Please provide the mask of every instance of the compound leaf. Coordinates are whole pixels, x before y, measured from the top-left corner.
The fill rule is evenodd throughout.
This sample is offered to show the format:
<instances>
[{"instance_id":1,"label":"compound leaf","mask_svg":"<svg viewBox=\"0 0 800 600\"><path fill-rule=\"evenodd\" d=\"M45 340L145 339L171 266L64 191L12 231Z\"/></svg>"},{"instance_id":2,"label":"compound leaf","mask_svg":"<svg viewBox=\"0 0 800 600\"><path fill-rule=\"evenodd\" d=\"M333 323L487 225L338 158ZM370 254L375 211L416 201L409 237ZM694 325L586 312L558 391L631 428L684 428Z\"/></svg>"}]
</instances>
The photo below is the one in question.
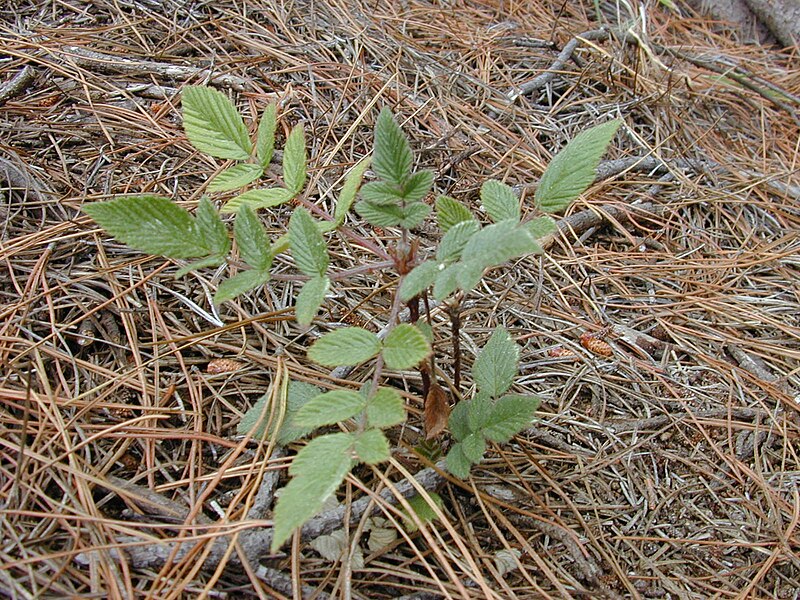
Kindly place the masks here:
<instances>
[{"instance_id":1,"label":"compound leaf","mask_svg":"<svg viewBox=\"0 0 800 600\"><path fill-rule=\"evenodd\" d=\"M479 463L483 458L486 448L486 442L483 436L478 433L471 433L464 438L461 442L461 448L466 458L473 463Z\"/></svg>"},{"instance_id":2,"label":"compound leaf","mask_svg":"<svg viewBox=\"0 0 800 600\"><path fill-rule=\"evenodd\" d=\"M354 201L362 182L364 173L369 166L371 162L370 158L364 158L352 168L346 177L334 210L334 228L342 224Z\"/></svg>"},{"instance_id":3,"label":"compound leaf","mask_svg":"<svg viewBox=\"0 0 800 600\"><path fill-rule=\"evenodd\" d=\"M221 282L213 298L214 304L218 305L226 301L230 300L259 286L270 280L270 272L253 269L251 270L243 271Z\"/></svg>"},{"instance_id":4,"label":"compound leaf","mask_svg":"<svg viewBox=\"0 0 800 600\"><path fill-rule=\"evenodd\" d=\"M340 389L320 394L309 401L297 412L294 421L297 425L314 428L332 425L350 418L360 413L365 408L365 399L360 393L353 391Z\"/></svg>"},{"instance_id":5,"label":"compound leaf","mask_svg":"<svg viewBox=\"0 0 800 600\"><path fill-rule=\"evenodd\" d=\"M528 231L536 240L540 239L557 231L558 228L554 220L548 216L543 216L534 219L526 223Z\"/></svg>"},{"instance_id":6,"label":"compound leaf","mask_svg":"<svg viewBox=\"0 0 800 600\"><path fill-rule=\"evenodd\" d=\"M283 154L283 175L285 186L293 195L299 193L302 189L305 183L307 174L306 170L307 164L307 158L303 125L297 125L292 130L286 141Z\"/></svg>"},{"instance_id":7,"label":"compound leaf","mask_svg":"<svg viewBox=\"0 0 800 600\"><path fill-rule=\"evenodd\" d=\"M371 427L383 428L387 428L404 422L406 418L405 405L403 399L397 391L391 388L380 387L373 396L369 399L366 409L368 422Z\"/></svg>"},{"instance_id":8,"label":"compound leaf","mask_svg":"<svg viewBox=\"0 0 800 600\"><path fill-rule=\"evenodd\" d=\"M383 432L378 429L368 429L357 435L355 442L355 453L360 461L367 464L376 464L388 460L391 456L389 443Z\"/></svg>"},{"instance_id":9,"label":"compound leaf","mask_svg":"<svg viewBox=\"0 0 800 600\"><path fill-rule=\"evenodd\" d=\"M194 258L209 254L207 244L196 232L194 220L188 212L167 198L153 195L141 195L120 197L109 201L85 205L82 210L95 220L103 229L122 242L135 249L146 253L160 255L172 258Z\"/></svg>"},{"instance_id":10,"label":"compound leaf","mask_svg":"<svg viewBox=\"0 0 800 600\"><path fill-rule=\"evenodd\" d=\"M487 421L481 432L489 440L499 443L506 443L515 435L529 427L540 404L539 398L535 396L513 395L503 396L495 403Z\"/></svg>"},{"instance_id":11,"label":"compound leaf","mask_svg":"<svg viewBox=\"0 0 800 600\"><path fill-rule=\"evenodd\" d=\"M200 86L185 87L181 96L184 130L191 144L197 149L214 157L224 159L245 160L249 158L252 151L252 146L247 129L240 114L230 99L224 94L212 88Z\"/></svg>"},{"instance_id":12,"label":"compound leaf","mask_svg":"<svg viewBox=\"0 0 800 600\"><path fill-rule=\"evenodd\" d=\"M251 183L263 175L263 168L259 165L248 163L239 163L219 173L208 185L208 190L212 192L217 192L228 191L240 188Z\"/></svg>"},{"instance_id":13,"label":"compound leaf","mask_svg":"<svg viewBox=\"0 0 800 600\"><path fill-rule=\"evenodd\" d=\"M407 202L414 202L419 201L426 197L430 191L434 180L434 175L431 171L423 170L414 173L407 179L402 189L402 198Z\"/></svg>"},{"instance_id":14,"label":"compound leaf","mask_svg":"<svg viewBox=\"0 0 800 600\"><path fill-rule=\"evenodd\" d=\"M436 203L436 213L437 223L445 234L455 225L460 222L464 221L475 220L469 209L460 202L446 195L442 195L437 198Z\"/></svg>"},{"instance_id":15,"label":"compound leaf","mask_svg":"<svg viewBox=\"0 0 800 600\"><path fill-rule=\"evenodd\" d=\"M367 200L362 200L356 204L356 211L370 224L377 227L393 227L399 225L404 218L404 213L399 206L392 204L380 205Z\"/></svg>"},{"instance_id":16,"label":"compound leaf","mask_svg":"<svg viewBox=\"0 0 800 600\"><path fill-rule=\"evenodd\" d=\"M382 180L368 183L363 186L361 190L361 197L372 204L381 206L390 205L397 205L404 199L401 186Z\"/></svg>"},{"instance_id":17,"label":"compound leaf","mask_svg":"<svg viewBox=\"0 0 800 600\"><path fill-rule=\"evenodd\" d=\"M273 157L276 126L276 105L273 103L266 107L261 117L258 128L256 142L256 157L259 165L265 170Z\"/></svg>"},{"instance_id":18,"label":"compound leaf","mask_svg":"<svg viewBox=\"0 0 800 600\"><path fill-rule=\"evenodd\" d=\"M470 432L468 417L469 404L473 400L462 400L453 407L448 420L448 427L453 437L457 441L462 441Z\"/></svg>"},{"instance_id":19,"label":"compound leaf","mask_svg":"<svg viewBox=\"0 0 800 600\"><path fill-rule=\"evenodd\" d=\"M231 244L226 228L217 211L211 202L207 197L203 196L200 201L196 213L195 226L199 238L205 246L211 256L210 259L218 259L217 265L223 260L230 250Z\"/></svg>"},{"instance_id":20,"label":"compound leaf","mask_svg":"<svg viewBox=\"0 0 800 600\"><path fill-rule=\"evenodd\" d=\"M412 324L402 323L393 328L383 341L382 355L386 365L390 368L399 370L412 368L420 362L430 354L431 349L423 333Z\"/></svg>"},{"instance_id":21,"label":"compound leaf","mask_svg":"<svg viewBox=\"0 0 800 600\"><path fill-rule=\"evenodd\" d=\"M519 201L511 187L497 180L487 180L481 187L480 195L483 206L493 221L498 222L508 220L513 220L518 222L520 219L520 210Z\"/></svg>"},{"instance_id":22,"label":"compound leaf","mask_svg":"<svg viewBox=\"0 0 800 600\"><path fill-rule=\"evenodd\" d=\"M305 283L297 296L295 306L295 316L298 323L304 327L310 325L317 313L325 298L330 286L330 280L326 275L314 277Z\"/></svg>"},{"instance_id":23,"label":"compound leaf","mask_svg":"<svg viewBox=\"0 0 800 600\"><path fill-rule=\"evenodd\" d=\"M412 229L419 226L431 212L431 207L422 202L412 202L407 204L402 210L402 217L400 222L400 226L407 229Z\"/></svg>"},{"instance_id":24,"label":"compound leaf","mask_svg":"<svg viewBox=\"0 0 800 600\"><path fill-rule=\"evenodd\" d=\"M473 260L480 262L484 267L496 266L512 259L532 253L542 253L541 248L524 226L520 226L513 220L506 220L485 227L470 238L462 253L462 259L466 261Z\"/></svg>"},{"instance_id":25,"label":"compound leaf","mask_svg":"<svg viewBox=\"0 0 800 600\"><path fill-rule=\"evenodd\" d=\"M493 397L498 397L509 389L518 370L519 348L506 330L502 327L497 327L475 361L472 372L478 390L488 394Z\"/></svg>"},{"instance_id":26,"label":"compound leaf","mask_svg":"<svg viewBox=\"0 0 800 600\"><path fill-rule=\"evenodd\" d=\"M227 202L221 209L221 213L237 213L241 207L246 205L255 210L276 206L285 203L293 198L295 194L284 188L270 188L266 189L260 189L250 190L239 195Z\"/></svg>"},{"instance_id":27,"label":"compound leaf","mask_svg":"<svg viewBox=\"0 0 800 600\"><path fill-rule=\"evenodd\" d=\"M398 186L403 186L411 171L413 156L407 139L388 108L382 108L376 123L374 138L374 150L372 164L374 172L383 180Z\"/></svg>"},{"instance_id":28,"label":"compound leaf","mask_svg":"<svg viewBox=\"0 0 800 600\"><path fill-rule=\"evenodd\" d=\"M296 455L289 470L293 477L289 483L282 491L275 508L273 537L271 547L272 553L276 552L289 537L293 531L319 512L325 499L336 491L353 465L352 450L355 435L350 433L338 433L321 436L313 440Z\"/></svg>"},{"instance_id":29,"label":"compound leaf","mask_svg":"<svg viewBox=\"0 0 800 600\"><path fill-rule=\"evenodd\" d=\"M466 479L469 475L470 468L472 464L463 451L463 447L461 442L458 442L452 446L446 457L446 465L449 472L460 479Z\"/></svg>"},{"instance_id":30,"label":"compound leaf","mask_svg":"<svg viewBox=\"0 0 800 600\"><path fill-rule=\"evenodd\" d=\"M298 207L293 213L290 219L288 230L290 245L296 266L302 273L311 277L324 276L329 264L329 258L324 238L318 226L307 210L303 207Z\"/></svg>"},{"instance_id":31,"label":"compound leaf","mask_svg":"<svg viewBox=\"0 0 800 600\"><path fill-rule=\"evenodd\" d=\"M608 145L621 124L621 120L612 120L582 132L573 139L554 157L542 176L534 196L535 203L542 211L550 213L561 211L586 190L596 177L596 168Z\"/></svg>"},{"instance_id":32,"label":"compound leaf","mask_svg":"<svg viewBox=\"0 0 800 600\"><path fill-rule=\"evenodd\" d=\"M311 360L323 366L354 366L372 358L381 351L381 344L379 338L374 334L362 328L354 327L345 327L325 334L309 348L308 355Z\"/></svg>"},{"instance_id":33,"label":"compound leaf","mask_svg":"<svg viewBox=\"0 0 800 600\"><path fill-rule=\"evenodd\" d=\"M250 207L245 204L238 212L234 224L234 236L242 259L256 270L264 272L269 271L273 258L271 253L268 235L262 223Z\"/></svg>"},{"instance_id":34,"label":"compound leaf","mask_svg":"<svg viewBox=\"0 0 800 600\"><path fill-rule=\"evenodd\" d=\"M469 220L461 221L452 226L442 238L438 247L436 255L438 260L444 262L454 261L459 259L464 249L471 238L480 231L480 224L475 220L471 218Z\"/></svg>"}]
</instances>

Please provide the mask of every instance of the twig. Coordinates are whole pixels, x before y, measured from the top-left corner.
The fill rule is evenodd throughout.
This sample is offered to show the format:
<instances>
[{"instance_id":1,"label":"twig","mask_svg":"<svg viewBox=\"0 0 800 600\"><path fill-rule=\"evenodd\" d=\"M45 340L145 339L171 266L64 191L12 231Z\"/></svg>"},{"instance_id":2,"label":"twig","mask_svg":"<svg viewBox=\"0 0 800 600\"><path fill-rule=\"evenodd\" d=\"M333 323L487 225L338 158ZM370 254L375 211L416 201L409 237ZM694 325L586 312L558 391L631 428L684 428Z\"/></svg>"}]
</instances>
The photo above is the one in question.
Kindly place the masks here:
<instances>
[{"instance_id":1,"label":"twig","mask_svg":"<svg viewBox=\"0 0 800 600\"><path fill-rule=\"evenodd\" d=\"M0 87L0 107L10 99L20 95L33 80L35 75L34 69L30 66L26 65L6 83Z\"/></svg>"}]
</instances>

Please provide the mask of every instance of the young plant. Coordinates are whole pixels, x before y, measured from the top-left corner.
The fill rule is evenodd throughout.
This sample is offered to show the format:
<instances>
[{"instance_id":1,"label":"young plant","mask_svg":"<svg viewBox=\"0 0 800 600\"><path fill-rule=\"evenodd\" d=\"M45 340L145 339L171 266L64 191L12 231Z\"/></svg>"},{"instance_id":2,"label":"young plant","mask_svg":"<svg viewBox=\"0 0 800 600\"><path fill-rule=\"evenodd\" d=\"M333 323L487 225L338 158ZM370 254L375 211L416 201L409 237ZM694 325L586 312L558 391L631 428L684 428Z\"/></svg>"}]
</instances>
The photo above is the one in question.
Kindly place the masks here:
<instances>
[{"instance_id":1,"label":"young plant","mask_svg":"<svg viewBox=\"0 0 800 600\"><path fill-rule=\"evenodd\" d=\"M292 477L275 506L272 548L276 552L295 530L316 514L357 464L377 464L390 458L391 449L384 430L402 423L407 418L403 399L395 389L381 385L384 370L421 369L430 438L449 424L455 443L447 456L448 469L461 478L468 476L470 466L481 461L488 441L503 443L530 425L540 401L535 397L508 393L518 367L519 350L506 330L497 328L472 368L477 394L456 406L447 422L449 405L445 391L435 380L432 324L419 323L421 301L431 289L434 297L447 303L452 322L456 391L459 386L459 298L477 286L486 270L523 256L543 252L537 239L553 231L555 223L548 215L525 221L514 190L499 181L488 181L481 187L481 203L492 224L483 225L462 203L443 195L436 200L436 219L444 235L432 258L421 260L412 232L432 212L425 200L433 185L433 173L413 170L414 158L409 142L389 110L383 108L376 122L372 168L378 180L362 185L355 211L375 227L400 229L395 243L386 250L358 237L357 241L380 259L366 269L394 269L397 277L387 324L380 336L360 327L346 327L323 334L308 350L308 359L327 368L373 363L373 377L358 390L338 389L324 392L306 383L284 381L279 389L271 389L243 416L238 431L286 445L325 427L338 426L338 431L319 433L299 450L288 471ZM301 326L312 323L333 282L365 270L360 264L331 273L327 234L341 227L357 196L369 160L356 164L346 178L332 216L316 221L309 209L321 212L300 195L307 181L304 130L298 126L292 129L283 150L283 185L243 191L217 211L208 197L201 197L195 216L166 198L154 195L127 196L83 208L104 229L135 249L172 258L197 260L178 270L178 276L203 267L244 263L248 268L221 282L213 299L217 305L268 282L275 256L290 249L302 287L295 300L295 315ZM273 104L262 113L253 145L241 114L224 94L204 87L188 87L182 97L185 134L194 147L216 158L237 161L209 182L209 193L228 192L251 185L263 177L274 153L277 111ZM544 213L562 210L592 183L597 163L620 123L615 120L580 134L555 157L543 177L534 198L537 208ZM300 203L292 212L285 234L272 243L256 211L271 208L294 198ZM233 233L239 261L231 257L232 243L220 213L235 213ZM411 323L399 322L403 303L410 307ZM355 233L341 228L340 233L356 239Z\"/></svg>"}]
</instances>

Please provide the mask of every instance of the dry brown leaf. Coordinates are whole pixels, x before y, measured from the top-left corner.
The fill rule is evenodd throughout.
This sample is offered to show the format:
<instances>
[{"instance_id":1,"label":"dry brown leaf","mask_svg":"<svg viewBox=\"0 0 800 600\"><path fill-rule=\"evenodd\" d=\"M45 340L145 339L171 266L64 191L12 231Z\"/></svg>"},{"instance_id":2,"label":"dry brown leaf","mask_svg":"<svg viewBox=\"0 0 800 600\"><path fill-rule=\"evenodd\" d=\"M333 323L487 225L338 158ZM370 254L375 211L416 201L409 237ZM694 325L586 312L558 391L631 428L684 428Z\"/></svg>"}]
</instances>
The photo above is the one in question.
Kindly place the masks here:
<instances>
[{"instance_id":1,"label":"dry brown leaf","mask_svg":"<svg viewBox=\"0 0 800 600\"><path fill-rule=\"evenodd\" d=\"M432 439L441 433L446 427L450 412L450 408L448 400L448 395L442 387L436 383L432 383L429 391L426 397L424 412L424 422L426 434L426 439Z\"/></svg>"}]
</instances>

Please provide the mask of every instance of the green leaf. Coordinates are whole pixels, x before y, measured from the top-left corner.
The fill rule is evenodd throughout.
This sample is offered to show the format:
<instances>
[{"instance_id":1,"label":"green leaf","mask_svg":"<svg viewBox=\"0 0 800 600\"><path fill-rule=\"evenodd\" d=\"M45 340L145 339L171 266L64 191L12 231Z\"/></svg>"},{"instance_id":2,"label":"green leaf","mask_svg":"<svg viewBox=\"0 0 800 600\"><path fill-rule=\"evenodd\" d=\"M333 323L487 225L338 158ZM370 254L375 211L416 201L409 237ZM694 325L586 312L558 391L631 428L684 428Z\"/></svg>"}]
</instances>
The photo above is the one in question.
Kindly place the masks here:
<instances>
[{"instance_id":1,"label":"green leaf","mask_svg":"<svg viewBox=\"0 0 800 600\"><path fill-rule=\"evenodd\" d=\"M407 179L402 189L402 197L407 202L415 202L424 199L430 191L434 180L434 175L431 171L423 170L414 173Z\"/></svg>"},{"instance_id":2,"label":"green leaf","mask_svg":"<svg viewBox=\"0 0 800 600\"><path fill-rule=\"evenodd\" d=\"M402 190L401 186L385 181L375 181L363 185L361 192L362 199L369 202L374 205L384 206L387 205L398 205L403 199Z\"/></svg>"},{"instance_id":3,"label":"green leaf","mask_svg":"<svg viewBox=\"0 0 800 600\"><path fill-rule=\"evenodd\" d=\"M254 269L241 272L234 276L222 281L218 287L213 299L215 305L219 305L251 290L269 281L270 277L269 271L262 271Z\"/></svg>"},{"instance_id":4,"label":"green leaf","mask_svg":"<svg viewBox=\"0 0 800 600\"><path fill-rule=\"evenodd\" d=\"M467 426L469 432L480 432L488 423L494 409L494 403L487 392L479 391L467 403Z\"/></svg>"},{"instance_id":5,"label":"green leaf","mask_svg":"<svg viewBox=\"0 0 800 600\"><path fill-rule=\"evenodd\" d=\"M391 457L389 442L383 432L378 429L369 429L357 435L355 442L355 452L361 462L372 465L389 460Z\"/></svg>"},{"instance_id":6,"label":"green leaf","mask_svg":"<svg viewBox=\"0 0 800 600\"><path fill-rule=\"evenodd\" d=\"M262 208L270 208L285 203L293 198L295 194L284 188L270 188L262 189L250 190L239 195L227 202L221 210L222 213L237 213L241 207L246 205L255 211Z\"/></svg>"},{"instance_id":7,"label":"green leaf","mask_svg":"<svg viewBox=\"0 0 800 600\"><path fill-rule=\"evenodd\" d=\"M381 350L381 343L376 335L362 328L354 327L345 327L325 334L308 349L308 357L313 361L324 366L355 366L376 356Z\"/></svg>"},{"instance_id":8,"label":"green leaf","mask_svg":"<svg viewBox=\"0 0 800 600\"><path fill-rule=\"evenodd\" d=\"M464 455L470 462L475 463L481 462L486 449L486 443L484 437L478 433L471 433L464 438L461 442L461 448Z\"/></svg>"},{"instance_id":9,"label":"green leaf","mask_svg":"<svg viewBox=\"0 0 800 600\"><path fill-rule=\"evenodd\" d=\"M506 220L483 228L469 240L462 253L463 261L475 260L485 267L496 266L512 259L532 253L542 253L541 247L530 235L525 227L519 225L512 220Z\"/></svg>"},{"instance_id":10,"label":"green leaf","mask_svg":"<svg viewBox=\"0 0 800 600\"><path fill-rule=\"evenodd\" d=\"M502 327L497 327L479 355L474 364L472 371L473 378L479 390L488 394L493 397L498 397L509 389L518 371L519 347L511 338L508 332Z\"/></svg>"},{"instance_id":11,"label":"green leaf","mask_svg":"<svg viewBox=\"0 0 800 600\"><path fill-rule=\"evenodd\" d=\"M460 479L465 479L469 477L470 468L472 464L464 453L462 444L459 442L452 446L446 457L446 465L449 472Z\"/></svg>"},{"instance_id":12,"label":"green leaf","mask_svg":"<svg viewBox=\"0 0 800 600\"><path fill-rule=\"evenodd\" d=\"M392 329L384 340L382 353L385 363L389 368L401 370L411 368L415 366L430 354L431 349L424 335L413 325L403 322Z\"/></svg>"},{"instance_id":13,"label":"green leaf","mask_svg":"<svg viewBox=\"0 0 800 600\"><path fill-rule=\"evenodd\" d=\"M458 275L461 270L463 265L457 263L446 267L438 271L434 285L433 293L436 300L443 300L454 292L458 287Z\"/></svg>"},{"instance_id":14,"label":"green leaf","mask_svg":"<svg viewBox=\"0 0 800 600\"><path fill-rule=\"evenodd\" d=\"M365 400L362 395L354 391L340 389L320 394L309 401L297 412L294 421L299 426L316 428L335 424L355 416L365 408Z\"/></svg>"},{"instance_id":15,"label":"green leaf","mask_svg":"<svg viewBox=\"0 0 800 600\"><path fill-rule=\"evenodd\" d=\"M215 192L228 191L240 188L251 183L263 175L263 170L261 166L250 163L239 163L221 172L212 180L208 186L209 192Z\"/></svg>"},{"instance_id":16,"label":"green leaf","mask_svg":"<svg viewBox=\"0 0 800 600\"><path fill-rule=\"evenodd\" d=\"M400 222L400 226L407 229L413 229L419 226L431 212L430 206L421 202L415 202L409 203L402 209L402 217Z\"/></svg>"},{"instance_id":17,"label":"green leaf","mask_svg":"<svg viewBox=\"0 0 800 600\"><path fill-rule=\"evenodd\" d=\"M426 524L434 521L437 517L436 513L425 497L418 494L408 499L409 506L419 521ZM404 517L406 531L412 533L418 530L418 527L414 520L404 510L405 518ZM434 492L428 492L428 496L441 511L444 504L441 496Z\"/></svg>"},{"instance_id":18,"label":"green leaf","mask_svg":"<svg viewBox=\"0 0 800 600\"><path fill-rule=\"evenodd\" d=\"M405 302L421 294L422 292L433 284L440 269L440 264L435 261L425 261L415 267L404 277L399 289L400 299Z\"/></svg>"},{"instance_id":19,"label":"green leaf","mask_svg":"<svg viewBox=\"0 0 800 600\"><path fill-rule=\"evenodd\" d=\"M436 255L438 260L444 262L448 262L458 260L467 244L472 237L480 231L480 225L475 219L462 221L453 225L441 239Z\"/></svg>"},{"instance_id":20,"label":"green leaf","mask_svg":"<svg viewBox=\"0 0 800 600\"><path fill-rule=\"evenodd\" d=\"M400 207L396 205L387 205L375 204L366 200L362 200L356 204L355 208L359 215L372 225L378 227L393 227L399 225L404 218L404 214Z\"/></svg>"},{"instance_id":21,"label":"green leaf","mask_svg":"<svg viewBox=\"0 0 800 600\"><path fill-rule=\"evenodd\" d=\"M513 220L517 222L520 220L520 210L519 201L512 189L508 185L496 180L488 180L482 185L480 193L482 204L492 220L496 222L508 220Z\"/></svg>"},{"instance_id":22,"label":"green leaf","mask_svg":"<svg viewBox=\"0 0 800 600\"><path fill-rule=\"evenodd\" d=\"M548 216L543 216L532 220L525 224L528 230L528 231L536 240L540 239L557 231L558 228L554 220Z\"/></svg>"},{"instance_id":23,"label":"green leaf","mask_svg":"<svg viewBox=\"0 0 800 600\"><path fill-rule=\"evenodd\" d=\"M440 228L445 234L451 228L458 223L464 221L475 220L469 209L460 202L446 195L442 195L437 198L436 203L436 214L437 222Z\"/></svg>"},{"instance_id":24,"label":"green leaf","mask_svg":"<svg viewBox=\"0 0 800 600\"><path fill-rule=\"evenodd\" d=\"M380 113L376 123L374 138L374 150L372 164L374 172L383 180L402 187L411 171L413 156L407 139L393 117L391 111L385 107Z\"/></svg>"},{"instance_id":25,"label":"green leaf","mask_svg":"<svg viewBox=\"0 0 800 600\"><path fill-rule=\"evenodd\" d=\"M448 427L453 437L457 441L462 441L471 431L468 420L468 414L469 404L473 400L462 400L453 407L448 420Z\"/></svg>"},{"instance_id":26,"label":"green leaf","mask_svg":"<svg viewBox=\"0 0 800 600\"><path fill-rule=\"evenodd\" d=\"M181 98L184 130L191 144L197 149L214 157L223 159L248 160L252 151L252 145L241 115L228 97L215 89L199 86L184 87Z\"/></svg>"},{"instance_id":27,"label":"green leaf","mask_svg":"<svg viewBox=\"0 0 800 600\"><path fill-rule=\"evenodd\" d=\"M612 120L582 132L567 144L553 159L543 175L536 190L534 198L536 204L542 211L550 213L563 210L582 193L586 190L596 177L596 168L608 145L621 124L621 120Z\"/></svg>"},{"instance_id":28,"label":"green leaf","mask_svg":"<svg viewBox=\"0 0 800 600\"><path fill-rule=\"evenodd\" d=\"M296 529L320 511L324 500L336 491L343 481L353 465L352 448L354 441L354 433L338 433L321 436L313 440L300 451L293 460L289 470L293 478L282 491L275 508L274 517L274 529L271 549L274 554Z\"/></svg>"},{"instance_id":29,"label":"green leaf","mask_svg":"<svg viewBox=\"0 0 800 600\"><path fill-rule=\"evenodd\" d=\"M541 401L537 396L508 395L499 399L495 404L488 421L482 431L483 435L489 440L499 443L508 442L513 436L530 427Z\"/></svg>"},{"instance_id":30,"label":"green leaf","mask_svg":"<svg viewBox=\"0 0 800 600\"><path fill-rule=\"evenodd\" d=\"M302 125L297 125L292 130L288 138L284 147L283 160L283 175L286 188L293 194L299 193L302 189L306 180L306 167L307 160L304 131Z\"/></svg>"},{"instance_id":31,"label":"green leaf","mask_svg":"<svg viewBox=\"0 0 800 600\"><path fill-rule=\"evenodd\" d=\"M324 276L329 264L329 258L324 238L316 223L308 211L302 207L298 207L294 211L290 219L288 231L291 250L297 267L302 273L311 277Z\"/></svg>"},{"instance_id":32,"label":"green leaf","mask_svg":"<svg viewBox=\"0 0 800 600\"><path fill-rule=\"evenodd\" d=\"M270 244L267 232L259 219L250 207L245 205L238 211L234 225L234 236L242 259L256 270L264 272L269 271L272 263L273 257L270 251Z\"/></svg>"},{"instance_id":33,"label":"green leaf","mask_svg":"<svg viewBox=\"0 0 800 600\"><path fill-rule=\"evenodd\" d=\"M335 226L341 225L344 221L347 214L352 206L362 181L364 173L369 166L371 162L370 158L365 158L355 165L348 174L346 178L334 210L334 218Z\"/></svg>"},{"instance_id":34,"label":"green leaf","mask_svg":"<svg viewBox=\"0 0 800 600\"><path fill-rule=\"evenodd\" d=\"M465 261L458 263L458 269L456 273L456 280L459 287L466 292L475 288L479 283L483 274L484 268L483 260L473 259L475 260Z\"/></svg>"},{"instance_id":35,"label":"green leaf","mask_svg":"<svg viewBox=\"0 0 800 600\"><path fill-rule=\"evenodd\" d=\"M213 266L218 266L225 263L225 257L216 255L213 255L187 264L176 271L174 277L178 279L193 271L196 271L202 268Z\"/></svg>"},{"instance_id":36,"label":"green leaf","mask_svg":"<svg viewBox=\"0 0 800 600\"><path fill-rule=\"evenodd\" d=\"M208 260L216 259L216 262L212 262L207 264L220 264L225 258L230 250L231 244L227 230L217 211L209 199L204 195L200 201L196 213L195 228L199 238L211 256Z\"/></svg>"},{"instance_id":37,"label":"green leaf","mask_svg":"<svg viewBox=\"0 0 800 600\"><path fill-rule=\"evenodd\" d=\"M82 210L95 220L100 226L117 239L138 251L174 258L194 258L209 254L208 246L196 233L194 220L188 212L167 198L153 195L119 197L109 201L85 205Z\"/></svg>"},{"instance_id":38,"label":"green leaf","mask_svg":"<svg viewBox=\"0 0 800 600\"><path fill-rule=\"evenodd\" d=\"M298 323L304 327L310 325L317 313L325 298L330 286L330 279L325 275L314 277L305 283L297 296L295 306L295 316Z\"/></svg>"},{"instance_id":39,"label":"green leaf","mask_svg":"<svg viewBox=\"0 0 800 600\"><path fill-rule=\"evenodd\" d=\"M406 417L405 405L403 399L397 391L391 388L380 387L368 402L366 410L367 414L367 421L371 427L386 428L399 424L405 421Z\"/></svg>"},{"instance_id":40,"label":"green leaf","mask_svg":"<svg viewBox=\"0 0 800 600\"><path fill-rule=\"evenodd\" d=\"M276 125L276 106L274 103L267 106L263 113L258 127L256 143L256 157L259 165L265 170L273 157Z\"/></svg>"},{"instance_id":41,"label":"green leaf","mask_svg":"<svg viewBox=\"0 0 800 600\"><path fill-rule=\"evenodd\" d=\"M284 419L279 426L276 414L270 423L269 410L266 406L271 396L270 392L263 395L243 416L237 427L237 434L244 435L254 428L253 439L274 439L278 445L286 445L299 439L311 433L314 428L299 426L294 420L297 411L309 401L320 393L319 388L305 382L289 381L288 386ZM269 431L265 434L266 426L271 424Z\"/></svg>"}]
</instances>

